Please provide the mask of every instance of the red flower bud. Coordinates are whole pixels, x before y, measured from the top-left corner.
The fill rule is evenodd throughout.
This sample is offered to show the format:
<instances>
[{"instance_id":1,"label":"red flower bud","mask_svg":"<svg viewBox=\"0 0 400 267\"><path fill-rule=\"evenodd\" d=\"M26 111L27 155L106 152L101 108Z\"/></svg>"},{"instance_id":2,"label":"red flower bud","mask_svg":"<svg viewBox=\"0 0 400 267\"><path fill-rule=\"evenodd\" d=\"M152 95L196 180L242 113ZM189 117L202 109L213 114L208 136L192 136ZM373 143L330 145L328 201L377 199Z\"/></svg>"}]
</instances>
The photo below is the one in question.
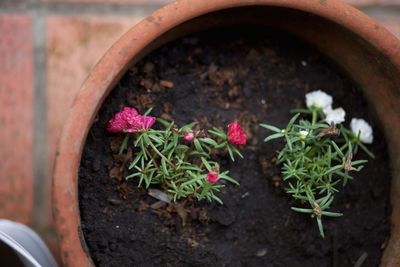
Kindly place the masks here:
<instances>
[{"instance_id":1,"label":"red flower bud","mask_svg":"<svg viewBox=\"0 0 400 267\"><path fill-rule=\"evenodd\" d=\"M227 132L228 136L228 140L231 144L238 145L242 145L246 144L247 138L247 136L245 132L241 127L239 123L239 122L236 121L228 125L228 130Z\"/></svg>"},{"instance_id":2,"label":"red flower bud","mask_svg":"<svg viewBox=\"0 0 400 267\"><path fill-rule=\"evenodd\" d=\"M189 142L193 141L193 140L195 137L195 135L193 131L188 131L190 132L185 132L183 137L185 141Z\"/></svg>"},{"instance_id":3,"label":"red flower bud","mask_svg":"<svg viewBox=\"0 0 400 267\"><path fill-rule=\"evenodd\" d=\"M210 172L206 175L206 179L208 182L213 184L218 182L219 178L219 174L216 172L212 171Z\"/></svg>"}]
</instances>

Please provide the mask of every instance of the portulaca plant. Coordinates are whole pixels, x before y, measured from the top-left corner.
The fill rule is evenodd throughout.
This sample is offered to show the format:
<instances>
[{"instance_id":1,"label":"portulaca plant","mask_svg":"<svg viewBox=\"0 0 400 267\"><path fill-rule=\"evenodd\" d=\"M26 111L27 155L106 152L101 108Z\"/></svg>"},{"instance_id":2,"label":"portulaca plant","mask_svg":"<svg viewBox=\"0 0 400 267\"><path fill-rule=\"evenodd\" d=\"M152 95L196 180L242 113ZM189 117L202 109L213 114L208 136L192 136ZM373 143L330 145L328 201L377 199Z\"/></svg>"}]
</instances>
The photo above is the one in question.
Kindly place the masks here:
<instances>
[{"instance_id":1,"label":"portulaca plant","mask_svg":"<svg viewBox=\"0 0 400 267\"><path fill-rule=\"evenodd\" d=\"M220 171L220 165L215 159L216 153L229 155L233 162L236 156L243 157L238 148L246 144L247 135L237 121L228 125L227 133L217 128L208 131L200 130L195 130L195 122L179 128L174 122L169 122L159 118L148 116L150 110L143 115L139 114L134 108L125 107L110 120L107 130L113 133L122 133L126 135L120 149L120 154L129 146L133 147L134 157L129 167L130 173L125 179L136 179L139 187L160 187L162 194L158 194L158 199L168 202L186 198L193 198L199 200L205 199L222 203L220 198L215 194L225 185L220 180L225 180L236 185L240 185L237 181L228 175L228 171ZM157 121L157 128L152 128Z\"/></svg>"},{"instance_id":2,"label":"portulaca plant","mask_svg":"<svg viewBox=\"0 0 400 267\"><path fill-rule=\"evenodd\" d=\"M360 171L368 160L354 160L353 156L357 154L359 148L365 151L371 158L375 156L364 146L373 142L373 132L371 127L364 119L351 119L350 130L343 125L346 113L343 108L332 108L333 98L321 90L317 90L306 94L306 104L307 108L294 110L296 114L290 120L285 128L281 129L268 124L260 124L273 133L265 138L266 142L280 138L285 141L285 145L278 153L277 162L281 167L282 178L287 184L286 192L303 206L292 207L292 211L308 214L316 219L320 235L324 238L324 231L322 221L323 217L340 217L341 213L331 211L330 207L334 199L335 193L339 191L339 186L345 186L352 177L350 173Z\"/></svg>"}]
</instances>

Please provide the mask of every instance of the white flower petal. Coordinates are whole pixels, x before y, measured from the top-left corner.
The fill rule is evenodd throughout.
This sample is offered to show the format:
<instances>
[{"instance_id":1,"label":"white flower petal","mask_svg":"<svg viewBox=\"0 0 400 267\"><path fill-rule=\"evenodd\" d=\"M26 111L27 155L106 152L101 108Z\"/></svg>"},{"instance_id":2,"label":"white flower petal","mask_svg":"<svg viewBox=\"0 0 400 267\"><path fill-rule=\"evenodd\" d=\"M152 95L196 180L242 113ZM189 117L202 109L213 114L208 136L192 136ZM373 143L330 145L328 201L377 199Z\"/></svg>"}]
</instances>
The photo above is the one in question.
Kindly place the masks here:
<instances>
[{"instance_id":1,"label":"white flower petal","mask_svg":"<svg viewBox=\"0 0 400 267\"><path fill-rule=\"evenodd\" d=\"M367 144L371 144L373 141L373 131L371 126L363 119L354 118L351 120L350 127L352 132L356 135L360 137L360 141Z\"/></svg>"},{"instance_id":2,"label":"white flower petal","mask_svg":"<svg viewBox=\"0 0 400 267\"><path fill-rule=\"evenodd\" d=\"M304 140L307 136L309 133L308 131L301 130L300 132L299 130L300 138L300 139Z\"/></svg>"},{"instance_id":3,"label":"white flower petal","mask_svg":"<svg viewBox=\"0 0 400 267\"><path fill-rule=\"evenodd\" d=\"M306 94L306 104L308 108L312 107L312 106L320 108L324 110L327 109L331 108L333 100L332 101L332 96L331 96L324 92L320 90L315 90L317 91L313 91Z\"/></svg>"},{"instance_id":4,"label":"white flower petal","mask_svg":"<svg viewBox=\"0 0 400 267\"><path fill-rule=\"evenodd\" d=\"M324 116L325 114L325 117L328 113L332 111L332 106L329 106L323 109Z\"/></svg>"},{"instance_id":5,"label":"white flower petal","mask_svg":"<svg viewBox=\"0 0 400 267\"><path fill-rule=\"evenodd\" d=\"M345 116L346 114L343 108L337 108L335 109L325 109L324 112L326 116L325 121L330 124L332 123L337 124L339 124L345 121Z\"/></svg>"}]
</instances>

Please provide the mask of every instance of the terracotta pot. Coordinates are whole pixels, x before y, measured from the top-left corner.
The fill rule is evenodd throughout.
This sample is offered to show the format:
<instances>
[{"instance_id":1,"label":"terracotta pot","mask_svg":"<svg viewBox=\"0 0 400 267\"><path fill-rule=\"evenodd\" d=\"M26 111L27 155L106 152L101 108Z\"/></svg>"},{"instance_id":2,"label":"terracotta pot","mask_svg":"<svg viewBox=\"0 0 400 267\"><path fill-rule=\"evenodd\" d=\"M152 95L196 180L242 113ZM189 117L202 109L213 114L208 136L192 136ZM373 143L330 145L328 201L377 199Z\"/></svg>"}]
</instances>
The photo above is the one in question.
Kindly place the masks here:
<instances>
[{"instance_id":1,"label":"terracotta pot","mask_svg":"<svg viewBox=\"0 0 400 267\"><path fill-rule=\"evenodd\" d=\"M338 0L214 0L210 1L198 0L181 0L164 7L151 15L128 31L121 39L116 42L95 67L83 85L80 92L73 105L64 128L56 159L53 184L54 217L58 234L64 263L68 266L93 266L81 231L78 201L78 170L85 140L92 123L105 98L127 69L151 51L167 42L200 30L228 25L245 24L273 27L289 32L309 43L335 62L363 89L363 94L374 111L383 128L389 147L393 175L391 199L393 207L391 237L383 257L381 266L400 266L400 107L400 42L390 33L364 14Z\"/></svg>"}]
</instances>

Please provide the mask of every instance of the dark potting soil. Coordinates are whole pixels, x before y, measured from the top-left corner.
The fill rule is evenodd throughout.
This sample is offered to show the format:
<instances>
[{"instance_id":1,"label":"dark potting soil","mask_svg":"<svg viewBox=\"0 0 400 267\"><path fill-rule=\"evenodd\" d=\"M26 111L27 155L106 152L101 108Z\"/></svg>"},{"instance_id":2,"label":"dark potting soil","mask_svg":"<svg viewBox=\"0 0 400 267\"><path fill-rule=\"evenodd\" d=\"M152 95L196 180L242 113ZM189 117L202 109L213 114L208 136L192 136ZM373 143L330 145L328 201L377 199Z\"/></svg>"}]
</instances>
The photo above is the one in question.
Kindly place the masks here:
<instances>
[{"instance_id":1,"label":"dark potting soil","mask_svg":"<svg viewBox=\"0 0 400 267\"><path fill-rule=\"evenodd\" d=\"M94 263L98 266L343 266L353 266L357 260L366 256L363 266L377 266L390 233L389 217L390 213L389 193L391 177L384 137L356 86L320 54L292 36L272 31L230 31L209 32L173 42L153 52L127 72L105 101L89 133L84 150L79 175L79 199L83 233ZM108 120L124 106L133 106L142 112L153 106L152 115L175 120L178 126L196 120L206 129L212 125L223 128L234 119L239 120L249 135L249 143L244 150L245 159L232 163L223 161L223 167L242 184L238 187L228 184L219 194L225 205L187 202L177 207L160 205L142 189L137 189L134 181L125 181L127 163L132 157L132 150L121 156L116 155L123 136L107 133L106 128ZM331 210L344 213L343 217L325 220L326 239L319 236L315 220L306 215L289 210L294 203L284 191L278 167L274 163L275 152L283 145L278 142L263 143L263 138L269 133L257 125L262 122L284 127L291 116L289 110L304 106L305 92L321 89L334 96L334 107L342 106L347 112L347 126L351 117L366 118L374 127L374 143L369 146L376 156L350 183L337 194ZM184 208L187 212L187 218L178 215ZM365 154L359 153L356 158L368 158Z\"/></svg>"}]
</instances>

